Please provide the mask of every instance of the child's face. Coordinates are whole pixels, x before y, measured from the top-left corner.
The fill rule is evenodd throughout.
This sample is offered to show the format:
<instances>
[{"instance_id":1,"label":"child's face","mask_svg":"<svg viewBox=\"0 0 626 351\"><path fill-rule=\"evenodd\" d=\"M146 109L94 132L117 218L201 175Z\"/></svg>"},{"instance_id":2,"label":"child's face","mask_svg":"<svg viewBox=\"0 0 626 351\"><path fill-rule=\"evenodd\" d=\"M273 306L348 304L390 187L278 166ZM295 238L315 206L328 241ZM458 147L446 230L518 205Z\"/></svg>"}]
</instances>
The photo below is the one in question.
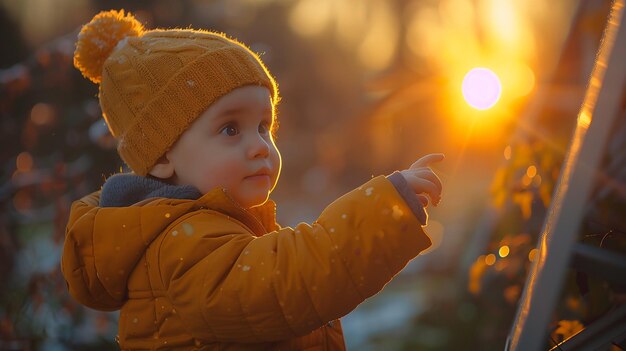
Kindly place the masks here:
<instances>
[{"instance_id":1,"label":"child's face","mask_svg":"<svg viewBox=\"0 0 626 351\"><path fill-rule=\"evenodd\" d=\"M278 179L281 167L281 157L272 137L273 109L269 89L258 86L246 86L236 89L225 95L211 105L183 134L166 156L174 166L174 180L176 184L192 184L204 194L216 187L225 187L231 197L243 207L248 208L260 205L266 202Z\"/></svg>"}]
</instances>

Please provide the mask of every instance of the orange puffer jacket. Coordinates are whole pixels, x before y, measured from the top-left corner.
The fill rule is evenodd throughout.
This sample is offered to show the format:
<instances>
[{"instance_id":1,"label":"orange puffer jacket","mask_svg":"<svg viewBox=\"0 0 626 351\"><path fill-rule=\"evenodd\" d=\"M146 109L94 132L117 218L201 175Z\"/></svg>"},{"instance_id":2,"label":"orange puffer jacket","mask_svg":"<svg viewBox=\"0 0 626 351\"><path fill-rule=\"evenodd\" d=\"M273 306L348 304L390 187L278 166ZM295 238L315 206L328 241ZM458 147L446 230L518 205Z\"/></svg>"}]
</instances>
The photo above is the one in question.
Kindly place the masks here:
<instances>
[{"instance_id":1,"label":"orange puffer jacket","mask_svg":"<svg viewBox=\"0 0 626 351\"><path fill-rule=\"evenodd\" d=\"M99 207L99 191L73 203L67 228L62 261L62 270L72 296L86 306L105 311L120 310L118 343L123 350L345 350L339 319L367 298L375 294L413 258L430 245L430 240L400 194L387 178L380 176L343 196L328 206L314 223L281 228L275 222L275 207L272 201L252 210L241 209L222 189L216 189L195 200L151 198L128 207Z\"/></svg>"}]
</instances>

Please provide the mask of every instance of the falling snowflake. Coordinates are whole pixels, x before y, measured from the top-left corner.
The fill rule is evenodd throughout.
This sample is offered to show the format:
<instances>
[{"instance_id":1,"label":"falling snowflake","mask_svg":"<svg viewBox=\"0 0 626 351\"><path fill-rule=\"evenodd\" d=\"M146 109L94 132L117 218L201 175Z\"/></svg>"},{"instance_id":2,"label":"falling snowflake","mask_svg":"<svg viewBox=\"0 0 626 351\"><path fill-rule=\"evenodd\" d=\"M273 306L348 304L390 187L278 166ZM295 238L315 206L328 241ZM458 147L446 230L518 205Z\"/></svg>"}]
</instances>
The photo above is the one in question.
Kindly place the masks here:
<instances>
[{"instance_id":1,"label":"falling snowflake","mask_svg":"<svg viewBox=\"0 0 626 351\"><path fill-rule=\"evenodd\" d=\"M188 223L183 223L182 226L183 230L187 236L190 236L194 234L194 229L192 225Z\"/></svg>"},{"instance_id":2,"label":"falling snowflake","mask_svg":"<svg viewBox=\"0 0 626 351\"><path fill-rule=\"evenodd\" d=\"M398 205L394 205L392 208L392 216L395 220L399 220L402 216L403 215L403 211L400 209Z\"/></svg>"}]
</instances>

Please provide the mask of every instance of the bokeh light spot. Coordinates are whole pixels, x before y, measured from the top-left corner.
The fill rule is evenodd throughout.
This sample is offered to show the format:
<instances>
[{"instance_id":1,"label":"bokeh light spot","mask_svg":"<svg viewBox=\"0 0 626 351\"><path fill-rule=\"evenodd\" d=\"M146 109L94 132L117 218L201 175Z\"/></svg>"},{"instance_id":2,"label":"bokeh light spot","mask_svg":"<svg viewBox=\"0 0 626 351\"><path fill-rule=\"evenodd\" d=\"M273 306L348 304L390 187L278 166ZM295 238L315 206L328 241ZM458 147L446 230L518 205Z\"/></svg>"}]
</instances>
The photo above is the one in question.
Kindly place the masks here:
<instances>
[{"instance_id":1,"label":"bokeh light spot","mask_svg":"<svg viewBox=\"0 0 626 351\"><path fill-rule=\"evenodd\" d=\"M36 125L41 126L49 124L53 122L54 118L54 110L52 106L48 104L44 103L38 103L33 106L31 113L31 119Z\"/></svg>"},{"instance_id":2,"label":"bokeh light spot","mask_svg":"<svg viewBox=\"0 0 626 351\"><path fill-rule=\"evenodd\" d=\"M22 152L17 156L16 161L16 167L18 171L23 172L30 172L33 166L33 159L31 155L27 152Z\"/></svg>"},{"instance_id":3,"label":"bokeh light spot","mask_svg":"<svg viewBox=\"0 0 626 351\"><path fill-rule=\"evenodd\" d=\"M511 146L507 146L504 150L504 156L505 160L510 160L511 158L512 151Z\"/></svg>"},{"instance_id":4,"label":"bokeh light spot","mask_svg":"<svg viewBox=\"0 0 626 351\"><path fill-rule=\"evenodd\" d=\"M501 95L502 88L500 80L494 72L486 68L474 68L465 75L462 85L462 90L464 98L469 105L479 110L485 110L494 106L499 99Z\"/></svg>"},{"instance_id":5,"label":"bokeh light spot","mask_svg":"<svg viewBox=\"0 0 626 351\"><path fill-rule=\"evenodd\" d=\"M509 246L505 245L499 248L499 256L503 258L508 256L510 252Z\"/></svg>"},{"instance_id":6,"label":"bokeh light spot","mask_svg":"<svg viewBox=\"0 0 626 351\"><path fill-rule=\"evenodd\" d=\"M496 261L496 256L493 254L488 254L485 258L485 264L489 266L492 266Z\"/></svg>"}]
</instances>

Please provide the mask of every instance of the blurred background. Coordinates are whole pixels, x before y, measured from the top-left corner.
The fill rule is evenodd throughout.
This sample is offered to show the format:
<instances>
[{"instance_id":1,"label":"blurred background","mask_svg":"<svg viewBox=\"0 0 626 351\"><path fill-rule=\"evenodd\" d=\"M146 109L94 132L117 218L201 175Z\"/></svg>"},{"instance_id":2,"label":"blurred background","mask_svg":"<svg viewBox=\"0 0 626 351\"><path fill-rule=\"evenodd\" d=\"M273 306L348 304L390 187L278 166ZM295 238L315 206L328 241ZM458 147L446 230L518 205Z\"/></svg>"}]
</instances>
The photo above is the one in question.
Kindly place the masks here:
<instances>
[{"instance_id":1,"label":"blurred background","mask_svg":"<svg viewBox=\"0 0 626 351\"><path fill-rule=\"evenodd\" d=\"M0 0L0 282L0 350L115 350L117 313L101 313L78 306L68 295L58 266L70 202L99 189L107 176L127 170L115 151L115 143L102 120L95 86L73 68L72 57L77 30L101 10L123 8L134 13L147 28L193 27L226 32L257 51L278 81L282 97L277 143L283 155L283 173L272 198L278 203L278 220L283 226L312 221L332 200L373 177L407 167L425 153L444 152L447 159L434 167L445 185L441 205L430 209L428 231L435 245L416 259L382 291L342 319L349 350L441 350L462 349L503 350L542 225L572 133L611 4L608 0L212 0L154 1L38 0ZM579 240L622 252L626 249L625 231L626 121L623 105L615 128L601 162L606 180L596 183ZM567 281L546 342L546 348L570 335L625 298L622 291L574 273Z\"/></svg>"}]
</instances>

